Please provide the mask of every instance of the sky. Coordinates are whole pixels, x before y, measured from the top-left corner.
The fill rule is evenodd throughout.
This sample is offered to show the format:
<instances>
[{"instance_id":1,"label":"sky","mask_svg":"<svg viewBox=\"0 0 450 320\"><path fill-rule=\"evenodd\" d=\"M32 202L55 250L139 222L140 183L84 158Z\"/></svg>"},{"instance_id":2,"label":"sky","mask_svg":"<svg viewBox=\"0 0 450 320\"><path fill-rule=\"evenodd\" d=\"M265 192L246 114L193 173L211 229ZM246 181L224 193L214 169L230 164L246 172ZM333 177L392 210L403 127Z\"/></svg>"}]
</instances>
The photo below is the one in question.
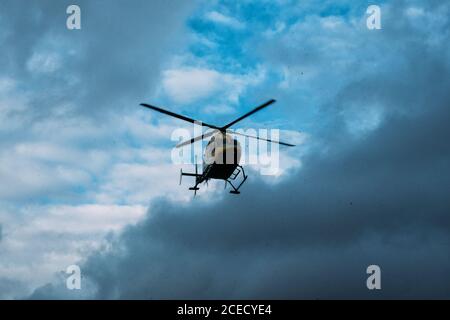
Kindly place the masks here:
<instances>
[{"instance_id":1,"label":"sky","mask_svg":"<svg viewBox=\"0 0 450 320\"><path fill-rule=\"evenodd\" d=\"M66 9L73 1L0 1L0 299L217 299L440 298L450 298L450 170L449 124L450 81L450 3L435 0L387 1L230 1L75 1L81 9L81 30L66 29ZM255 165L247 167L250 176L238 197L223 191L223 184L211 184L193 198L187 181L178 186L179 169L193 169L171 163L172 131L190 126L139 107L142 102L158 105L209 123L223 125L272 97L278 103L239 124L243 128L280 128L280 139L297 144L296 148L280 148L280 172L275 176L263 176ZM65 268L76 263L82 271L82 290L67 290ZM368 290L366 267L373 264L381 266L382 290ZM368 30L366 8L373 3L381 8L382 29Z\"/></svg>"}]
</instances>

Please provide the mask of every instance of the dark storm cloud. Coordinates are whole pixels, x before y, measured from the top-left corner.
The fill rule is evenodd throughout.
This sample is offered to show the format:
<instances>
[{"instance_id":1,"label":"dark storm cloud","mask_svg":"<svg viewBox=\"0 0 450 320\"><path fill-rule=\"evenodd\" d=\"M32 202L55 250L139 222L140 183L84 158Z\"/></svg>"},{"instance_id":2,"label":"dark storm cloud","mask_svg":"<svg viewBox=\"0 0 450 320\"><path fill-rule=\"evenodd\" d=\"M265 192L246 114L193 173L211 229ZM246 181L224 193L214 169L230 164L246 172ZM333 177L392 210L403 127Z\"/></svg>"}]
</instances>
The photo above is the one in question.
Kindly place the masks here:
<instances>
[{"instance_id":1,"label":"dark storm cloud","mask_svg":"<svg viewBox=\"0 0 450 320\"><path fill-rule=\"evenodd\" d=\"M303 167L286 181L273 186L265 185L253 176L239 197L225 196L217 201L202 202L199 198L186 206L162 200L150 207L146 220L128 228L110 241L111 248L99 251L87 258L82 267L83 274L96 289L95 298L309 298L450 298L450 201L447 194L450 189L450 147L448 140L450 133L450 76L448 60L448 32L444 41L432 44L427 37L414 41L410 25L396 24L396 43L383 44L380 50L392 46L379 61L378 68L354 72L331 100L321 106L322 118L327 125L319 133L326 147L303 158ZM366 103L376 105L383 110L383 120L377 128L357 137L348 131L344 111ZM372 264L380 265L382 272L382 290L375 292L366 289L366 267ZM59 282L37 289L31 298L69 297ZM403 42L401 35L408 35Z\"/></svg>"},{"instance_id":2,"label":"dark storm cloud","mask_svg":"<svg viewBox=\"0 0 450 320\"><path fill-rule=\"evenodd\" d=\"M448 249L450 224L448 192L450 185L450 149L446 140L450 133L448 125L450 114L447 106L433 106L433 111L424 116L407 119L393 119L366 140L348 147L340 145L323 157L313 157L307 160L302 171L286 183L270 188L255 183L246 186L245 191L240 197L227 197L220 202L182 207L164 201L150 209L147 220L135 227L131 227L120 237L114 252L95 255L88 260L84 267L89 277L99 285L98 298L257 298L398 297L450 297L450 285L448 273L450 266ZM379 264L384 272L383 292L370 294L365 287L365 268L372 263ZM440 97L450 102L450 96Z\"/></svg>"},{"instance_id":3,"label":"dark storm cloud","mask_svg":"<svg viewBox=\"0 0 450 320\"><path fill-rule=\"evenodd\" d=\"M427 108L417 115L389 117L385 124L361 141L342 143L331 147L326 154L312 155L305 160L303 169L285 183L271 187L262 185L256 181L245 186L243 194L211 203L196 202L188 207L162 201L150 208L147 219L138 225L129 228L112 243L113 250L98 253L90 257L84 265L84 274L98 286L97 298L298 298L389 297L404 298L433 297L448 298L450 294L450 257L449 253L450 207L448 192L450 185L450 148L448 144L450 112L448 105L450 94L445 90L434 90L440 93L426 103ZM371 264L380 264L383 274L381 292L369 292L365 287L365 268ZM450 85L448 78L436 84L443 89ZM34 297L45 296L45 291L39 290ZM410 81L411 90L417 89L415 81Z\"/></svg>"},{"instance_id":4,"label":"dark storm cloud","mask_svg":"<svg viewBox=\"0 0 450 320\"><path fill-rule=\"evenodd\" d=\"M81 9L82 29L69 31L66 27L66 8L73 2L69 1L6 1L0 3L0 14L2 57L0 63L3 76L9 75L18 80L21 87L31 96L33 103L28 111L38 115L45 115L51 110L70 103L75 107L75 113L93 117L100 112L115 111L126 108L130 108L129 103L136 107L136 102L152 94L160 69L165 50L183 39L176 37L175 30L180 30L185 13L195 4L184 1L145 1L137 0L125 3L118 1L76 1ZM56 72L43 73L35 72L29 68L30 61L35 54L58 59L61 66ZM42 90L48 94L42 95Z\"/></svg>"},{"instance_id":5,"label":"dark storm cloud","mask_svg":"<svg viewBox=\"0 0 450 320\"><path fill-rule=\"evenodd\" d=\"M0 299L11 299L11 293L13 293L15 297L19 298L19 294L15 294L17 291L17 293L24 289L24 284L19 281L13 280L6 278L0 277Z\"/></svg>"}]
</instances>

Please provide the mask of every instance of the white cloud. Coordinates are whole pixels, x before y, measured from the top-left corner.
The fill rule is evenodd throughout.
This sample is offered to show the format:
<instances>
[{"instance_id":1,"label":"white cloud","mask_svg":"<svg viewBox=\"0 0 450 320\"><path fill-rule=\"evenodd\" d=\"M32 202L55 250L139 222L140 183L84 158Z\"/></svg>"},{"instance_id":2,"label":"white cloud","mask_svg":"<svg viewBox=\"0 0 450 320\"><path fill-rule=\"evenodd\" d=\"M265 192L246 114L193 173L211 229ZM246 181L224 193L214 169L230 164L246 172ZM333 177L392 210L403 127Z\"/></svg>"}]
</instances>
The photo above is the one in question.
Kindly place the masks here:
<instances>
[{"instance_id":1,"label":"white cloud","mask_svg":"<svg viewBox=\"0 0 450 320\"><path fill-rule=\"evenodd\" d=\"M329 16L331 17L325 17L321 18L320 22L323 29L335 29L340 27L343 26L344 22L342 18L337 17L333 16Z\"/></svg>"},{"instance_id":2,"label":"white cloud","mask_svg":"<svg viewBox=\"0 0 450 320\"><path fill-rule=\"evenodd\" d=\"M157 126L151 124L152 116L139 111L137 105L126 109L118 107L123 101L130 101L151 91L159 72L141 72L147 76L138 76L131 69L138 65L148 71L157 69L167 56L166 47L184 37L184 32L178 32L192 6L179 1L176 12L170 6L152 5L146 10L136 7L128 9L127 17L153 15L152 37L158 50L147 44L148 31L137 37L135 31L148 24L146 19L129 19L126 23L130 32L111 32L110 28L95 31L93 36L74 37L61 25L24 18L24 22L30 22L25 28L27 35L17 34L13 19L4 25L0 34L0 42L6 35L12 39L24 36L29 37L31 41L9 43L1 48L7 58L0 73L0 218L3 236L0 246L0 278L16 280L32 288L46 283L49 276L78 261L86 249L99 244L107 231L116 230L139 219L148 204L156 194L147 193L145 203L126 203L128 199L134 199L133 192L146 192L129 188L125 196L114 198L109 194L110 203L95 203L98 194L104 195L116 165L133 166L139 163L155 167L145 179L159 185L159 194L163 194L165 186L155 179L162 179L157 165L165 161L164 152L170 157L170 150L162 145L162 141L170 142L171 125L166 123ZM111 55L98 66L98 53L112 41L131 44L121 55ZM105 79L107 84L97 87L99 79ZM93 111L102 108L103 112L99 118ZM118 13L123 12L123 7L110 9ZM91 70L94 65L98 67L93 77ZM127 78L124 89L119 81ZM100 101L109 96L108 102ZM124 90L116 90L115 84Z\"/></svg>"},{"instance_id":3,"label":"white cloud","mask_svg":"<svg viewBox=\"0 0 450 320\"><path fill-rule=\"evenodd\" d=\"M3 208L0 212L0 217L3 222L3 231L4 235L0 248L0 273L3 277L20 282L24 286L17 292L4 293L6 298L14 298L14 295L25 295L30 294L32 289L52 280L55 273L66 270L67 266L77 263L88 253L101 247L104 242L104 238L109 232L121 230L124 226L135 223L146 213L147 207L138 205L108 205L89 204L85 205L49 205L25 207L19 209Z\"/></svg>"},{"instance_id":4,"label":"white cloud","mask_svg":"<svg viewBox=\"0 0 450 320\"><path fill-rule=\"evenodd\" d=\"M205 98L211 97L215 94L222 96L227 102L234 103L238 103L240 95L246 90L248 86L253 86L262 82L265 77L265 69L260 67L247 74L241 74L221 73L213 69L206 68L184 67L176 69L166 70L163 75L163 85L164 91L174 102L184 104L192 103Z\"/></svg>"},{"instance_id":5,"label":"white cloud","mask_svg":"<svg viewBox=\"0 0 450 320\"><path fill-rule=\"evenodd\" d=\"M44 119L29 123L18 121L18 126L2 127L0 162L0 216L3 236L0 246L0 275L12 281L17 281L24 286L1 296L12 298L15 294L26 295L26 290L37 287L49 281L55 273L80 260L91 250L99 247L108 232L121 230L124 226L137 221L143 216L149 203L156 197L171 194L173 199L189 200L193 196L178 184L179 169L170 164L170 148L160 146L162 141L170 143L170 134L175 127L170 122L157 125L151 124L152 114L138 109L133 113L108 117L99 123L82 117L69 117L65 114L50 115ZM13 81L4 80L0 85L0 102L21 96ZM26 112L29 106L25 98L21 107L3 114L6 123ZM3 104L3 110L8 110L15 105Z\"/></svg>"},{"instance_id":6,"label":"white cloud","mask_svg":"<svg viewBox=\"0 0 450 320\"><path fill-rule=\"evenodd\" d=\"M190 199L190 195L183 187L178 186L180 167L172 164L168 158L167 163L161 164L119 163L113 166L100 189L95 198L98 203L115 203L119 198L126 203L148 204L153 198L164 196L178 201Z\"/></svg>"},{"instance_id":7,"label":"white cloud","mask_svg":"<svg viewBox=\"0 0 450 320\"><path fill-rule=\"evenodd\" d=\"M163 83L165 91L176 103L191 103L202 98L204 98L216 92L220 89L221 75L216 70L189 68L184 69L166 70L163 75Z\"/></svg>"},{"instance_id":8,"label":"white cloud","mask_svg":"<svg viewBox=\"0 0 450 320\"><path fill-rule=\"evenodd\" d=\"M86 185L89 180L89 174L83 170L78 168L59 164L53 165L43 162L21 157L14 153L6 152L0 152L0 179L2 182L0 185L0 197L4 200L10 200L29 199L41 195L49 196L76 185Z\"/></svg>"},{"instance_id":9,"label":"white cloud","mask_svg":"<svg viewBox=\"0 0 450 320\"><path fill-rule=\"evenodd\" d=\"M125 225L136 223L145 213L148 207L140 205L114 205L92 204L85 204L72 206L66 205L48 206L40 207L39 210L46 211L47 215L38 215L31 221L27 224L27 228L40 232L59 232L79 235L86 234L105 234L112 231L120 231Z\"/></svg>"},{"instance_id":10,"label":"white cloud","mask_svg":"<svg viewBox=\"0 0 450 320\"><path fill-rule=\"evenodd\" d=\"M277 140L291 143L297 146L294 148L288 148L281 146L277 146L273 144L246 138L240 141L243 148L241 163L246 165L253 174L261 177L263 181L269 184L275 184L289 177L288 173L301 167L301 158L307 153L308 147L307 141L310 139L310 135L306 133L289 130L280 130L280 136ZM250 143L254 144L254 148L249 148ZM249 159L257 159L256 164ZM258 135L258 132L256 132L250 135ZM268 138L272 138L270 132ZM267 149L259 149L264 146ZM268 170L271 168L276 170Z\"/></svg>"},{"instance_id":11,"label":"white cloud","mask_svg":"<svg viewBox=\"0 0 450 320\"><path fill-rule=\"evenodd\" d=\"M30 72L41 73L52 73L56 71L60 68L62 64L61 57L54 53L34 53L31 57L27 62L27 68Z\"/></svg>"},{"instance_id":12,"label":"white cloud","mask_svg":"<svg viewBox=\"0 0 450 320\"><path fill-rule=\"evenodd\" d=\"M417 7L408 7L405 12L407 16L412 17L416 17L424 15L424 11L423 8Z\"/></svg>"},{"instance_id":13,"label":"white cloud","mask_svg":"<svg viewBox=\"0 0 450 320\"><path fill-rule=\"evenodd\" d=\"M234 108L229 105L225 105L221 104L223 105L207 105L207 106L203 108L203 112L207 114L222 114L220 115L227 114L231 114L235 112L236 111L235 108Z\"/></svg>"},{"instance_id":14,"label":"white cloud","mask_svg":"<svg viewBox=\"0 0 450 320\"><path fill-rule=\"evenodd\" d=\"M27 121L29 116L25 111L28 102L28 98L26 94L18 90L17 85L17 81L11 78L7 77L0 77L0 121L1 125L0 128L0 132L5 132L22 127Z\"/></svg>"},{"instance_id":15,"label":"white cloud","mask_svg":"<svg viewBox=\"0 0 450 320\"><path fill-rule=\"evenodd\" d=\"M16 87L16 82L12 79L7 77L4 77L0 78L0 93L2 94L6 92L9 92Z\"/></svg>"},{"instance_id":16,"label":"white cloud","mask_svg":"<svg viewBox=\"0 0 450 320\"><path fill-rule=\"evenodd\" d=\"M283 32L286 28L286 24L283 22L277 22L273 28L268 29L264 32L264 36L268 38L271 38Z\"/></svg>"},{"instance_id":17,"label":"white cloud","mask_svg":"<svg viewBox=\"0 0 450 320\"><path fill-rule=\"evenodd\" d=\"M208 13L207 13L205 17L207 20L220 24L233 28L238 29L243 29L245 26L245 24L235 18L227 16L223 14L216 11L212 11Z\"/></svg>"},{"instance_id":18,"label":"white cloud","mask_svg":"<svg viewBox=\"0 0 450 320\"><path fill-rule=\"evenodd\" d=\"M191 41L194 43L200 44L207 47L211 49L217 48L217 43L216 43L208 38L208 37L197 33L193 33L189 35L192 39Z\"/></svg>"}]
</instances>

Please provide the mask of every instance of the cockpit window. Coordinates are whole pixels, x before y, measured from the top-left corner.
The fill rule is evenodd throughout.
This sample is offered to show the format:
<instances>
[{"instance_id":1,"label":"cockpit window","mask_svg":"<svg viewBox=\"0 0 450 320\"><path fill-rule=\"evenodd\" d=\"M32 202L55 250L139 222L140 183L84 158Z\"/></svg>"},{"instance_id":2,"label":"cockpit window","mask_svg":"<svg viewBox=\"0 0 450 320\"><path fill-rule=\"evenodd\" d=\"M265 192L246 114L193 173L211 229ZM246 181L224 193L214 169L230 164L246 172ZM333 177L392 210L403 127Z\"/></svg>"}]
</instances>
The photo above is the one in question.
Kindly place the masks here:
<instances>
[{"instance_id":1,"label":"cockpit window","mask_svg":"<svg viewBox=\"0 0 450 320\"><path fill-rule=\"evenodd\" d=\"M212 145L210 144L214 143L215 140L214 136L213 136L208 143L207 146Z\"/></svg>"}]
</instances>

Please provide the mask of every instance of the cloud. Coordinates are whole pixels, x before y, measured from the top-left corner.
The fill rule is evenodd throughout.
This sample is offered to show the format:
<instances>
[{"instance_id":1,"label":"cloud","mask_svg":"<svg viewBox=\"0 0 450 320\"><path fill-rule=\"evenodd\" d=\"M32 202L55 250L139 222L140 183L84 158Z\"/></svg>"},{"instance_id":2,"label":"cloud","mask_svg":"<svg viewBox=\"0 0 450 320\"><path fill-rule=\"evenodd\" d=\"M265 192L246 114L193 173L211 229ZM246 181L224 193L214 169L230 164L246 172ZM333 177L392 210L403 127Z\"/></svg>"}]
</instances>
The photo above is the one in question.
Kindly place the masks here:
<instances>
[{"instance_id":1,"label":"cloud","mask_svg":"<svg viewBox=\"0 0 450 320\"><path fill-rule=\"evenodd\" d=\"M128 229L114 241L112 249L91 256L84 265L85 275L99 287L95 298L317 298L367 297L415 298L448 297L450 289L444 280L449 266L446 254L450 239L448 235L450 220L447 215L450 206L446 195L450 181L450 172L444 168L450 157L450 151L446 145L448 111L443 105L433 110L424 117L392 119L362 143L336 145L331 154L320 156L315 155L305 161L302 170L291 179L273 187L261 185L257 181L245 186L241 196L232 198L226 195L215 203L198 202L188 206L181 206L164 201L152 206L145 221ZM384 289L379 293L371 293L365 287L365 268L371 264L378 264L382 268ZM411 129L417 126L429 128L413 135ZM433 148L419 149L426 141L433 144Z\"/></svg>"},{"instance_id":2,"label":"cloud","mask_svg":"<svg viewBox=\"0 0 450 320\"><path fill-rule=\"evenodd\" d=\"M248 87L258 85L265 77L265 70L260 68L246 74L221 73L213 69L193 67L180 67L182 68L166 70L163 76L163 87L165 92L174 102L182 104L190 104L215 95L222 96L228 102L236 104L239 100L240 95L243 94Z\"/></svg>"},{"instance_id":3,"label":"cloud","mask_svg":"<svg viewBox=\"0 0 450 320\"><path fill-rule=\"evenodd\" d=\"M183 70L165 70L163 83L164 88L168 95L172 97L173 100L179 103L189 103L208 96L219 90L220 86L221 76L217 71L205 69L187 69Z\"/></svg>"},{"instance_id":4,"label":"cloud","mask_svg":"<svg viewBox=\"0 0 450 320\"><path fill-rule=\"evenodd\" d=\"M109 232L117 231L143 217L149 203L156 197L166 195L177 201L191 199L178 184L178 171L170 164L170 149L159 144L163 141L167 141L174 126L168 123L157 126L149 123L149 116L142 111L123 117L110 129L109 123L105 127L73 119L57 121L44 121L32 125L19 142L6 141L7 147L0 154L0 175L3 182L0 187L1 208L0 219L4 233L9 235L1 242L0 250L3 258L0 262L0 275L6 279L23 283L4 297L25 296L30 289L50 280L54 273L78 261L90 251L97 248Z\"/></svg>"},{"instance_id":5,"label":"cloud","mask_svg":"<svg viewBox=\"0 0 450 320\"><path fill-rule=\"evenodd\" d=\"M216 11L211 11L206 14L206 19L218 24L220 24L236 29L243 29L246 25L235 18L228 16L225 15Z\"/></svg>"},{"instance_id":6,"label":"cloud","mask_svg":"<svg viewBox=\"0 0 450 320\"><path fill-rule=\"evenodd\" d=\"M83 29L74 33L65 29L65 9L70 2L0 2L0 42L3 50L0 62L0 100L2 181L0 214L4 236L0 245L0 290L3 298L22 297L38 286L31 298L213 298L448 297L448 199L449 176L448 123L449 51L448 4L440 2L404 1L383 5L383 31L371 33L365 26L365 5L347 1L342 4L305 2L267 12L256 10L223 16L221 7L207 9L222 27L217 34L202 30L210 46L190 61L166 67L172 60L172 49L180 53L189 45L182 30L191 6L187 2L141 1L123 7L117 3L81 1ZM173 127L169 120L152 125L153 116L133 111L141 101L158 98L154 93L161 82L167 98L182 104L233 105L260 97L271 94L284 106L270 114L312 134L300 165L294 163L286 176L267 186L253 174L240 197L232 198L228 194L208 192L199 195L193 205L182 201L173 186L178 181L166 174L168 149L162 142ZM51 275L78 261L82 268L85 292L69 292L64 286L64 274ZM366 266L375 263L382 267L383 292L370 292L365 289ZM135 223L144 215L144 206L167 193L169 198L152 205L142 221L121 231L128 222ZM251 35L233 27L233 21L252 26ZM407 9L412 6L423 9L423 15Z\"/></svg>"},{"instance_id":7,"label":"cloud","mask_svg":"<svg viewBox=\"0 0 450 320\"><path fill-rule=\"evenodd\" d=\"M1 166L0 173L3 182L0 188L0 195L3 200L13 200L27 198L31 198L45 194L49 195L59 192L60 188L67 188L78 185L87 185L90 179L89 175L83 170L77 168L69 167L62 165L52 166L39 161L34 161L26 158L18 157L16 153L5 154L3 151L0 155L0 162ZM16 176L20 172L20 177Z\"/></svg>"},{"instance_id":8,"label":"cloud","mask_svg":"<svg viewBox=\"0 0 450 320\"><path fill-rule=\"evenodd\" d=\"M2 291L2 297L11 299L26 295L33 289L45 282L51 281L57 271L65 271L68 266L79 262L88 252L98 249L105 244L104 239L112 232L117 232L126 226L134 224L143 217L146 211L146 207L141 205L91 204L83 204L79 205L30 205L25 208L2 207L0 217L3 222L2 229L7 235L0 243L0 253L2 257L0 264L0 287L5 280L5 286L9 283L21 283L16 288L9 287L8 291Z\"/></svg>"},{"instance_id":9,"label":"cloud","mask_svg":"<svg viewBox=\"0 0 450 320\"><path fill-rule=\"evenodd\" d=\"M176 1L169 5L163 1L148 2L139 0L132 5L124 7L119 3L80 1L76 4L81 7L82 29L74 31L66 30L66 9L71 3L67 1L54 2L49 0L24 4L8 1L1 3L2 32L5 36L2 43L4 54L1 65L4 74L14 75L16 81L26 83L26 92L31 97L27 111L33 118L50 112L70 102L77 114L95 118L100 115L104 118L106 113L112 113L129 109L129 101L135 101L134 106L143 98L148 97L158 80L161 63L164 59L165 49L170 43L178 40L182 30L182 25L185 15L195 6L181 1ZM108 13L97 8L108 6ZM41 94L45 87L47 95ZM176 5L178 10L173 10L172 5Z\"/></svg>"},{"instance_id":10,"label":"cloud","mask_svg":"<svg viewBox=\"0 0 450 320\"><path fill-rule=\"evenodd\" d=\"M290 179L275 186L268 186L254 180L244 187L243 192L239 197L225 196L213 202L203 202L201 198L188 206L162 201L150 207L145 220L127 229L111 243L112 247L90 256L83 267L86 276L97 288L92 298L192 299L197 298L278 298L448 298L450 288L445 279L450 266L447 257L450 222L447 212L450 208L447 193L450 182L450 172L446 165L450 159L450 150L445 139L450 132L447 123L450 113L445 103L450 97L444 90L441 96L436 96L426 113L410 117L404 116L391 118L361 141L334 145L326 154L310 154L301 170ZM382 269L383 289L379 292L369 292L365 286L366 266L377 263ZM33 298L46 297L45 290L41 288ZM412 130L418 126L423 130Z\"/></svg>"},{"instance_id":11,"label":"cloud","mask_svg":"<svg viewBox=\"0 0 450 320\"><path fill-rule=\"evenodd\" d=\"M37 54L35 52L27 63L27 68L30 72L43 73L51 73L57 71L61 66L60 58L58 55L49 53L50 54Z\"/></svg>"},{"instance_id":12,"label":"cloud","mask_svg":"<svg viewBox=\"0 0 450 320\"><path fill-rule=\"evenodd\" d=\"M126 203L136 203L147 204L149 200L163 196L174 199L181 200L191 197L182 194L178 185L179 175L179 170L168 160L168 164L160 165L132 163L120 163L112 167L110 173L106 176L106 181L95 196L96 200L102 203L114 203L119 199ZM164 153L169 153L169 150L165 150Z\"/></svg>"},{"instance_id":13,"label":"cloud","mask_svg":"<svg viewBox=\"0 0 450 320\"><path fill-rule=\"evenodd\" d=\"M103 205L95 204L91 205L83 205L73 206L63 205L44 207L39 208L39 210L47 210L46 216L36 216L26 227L41 232L52 232L56 230L61 233L80 234L91 234L100 233L107 234L108 232L121 230L123 226L137 222L145 213L145 207L138 205L131 206L127 205L117 206L119 205Z\"/></svg>"},{"instance_id":14,"label":"cloud","mask_svg":"<svg viewBox=\"0 0 450 320\"><path fill-rule=\"evenodd\" d=\"M11 297L11 292L12 294L13 292L12 297L17 298L19 298L22 291L24 287L22 283L19 281L13 280L6 278L0 278L0 299L4 300L6 299L10 299Z\"/></svg>"},{"instance_id":15,"label":"cloud","mask_svg":"<svg viewBox=\"0 0 450 320\"><path fill-rule=\"evenodd\" d=\"M231 114L235 112L236 110L230 106L228 105L209 105L203 108L203 112L207 114Z\"/></svg>"},{"instance_id":16,"label":"cloud","mask_svg":"<svg viewBox=\"0 0 450 320\"><path fill-rule=\"evenodd\" d=\"M417 25L396 17L404 11L401 4L384 7L384 26L389 25L390 29L377 34L358 27L362 19L349 16L341 21L327 20L315 14L285 29L286 37L274 40L279 44L266 58L276 66L289 66L294 72L306 67L313 71L306 96L312 95L320 125L316 126L307 155L302 160L302 166L278 184L266 185L252 175L238 198L223 193L211 200L208 193L189 205L162 200L152 205L143 221L125 230L111 239L107 248L90 255L83 263L84 274L95 289L89 297L104 299L129 298L152 299L177 298L191 299L270 298L448 298L450 294L448 279L449 262L448 257L450 222L448 192L450 185L450 150L447 138L450 133L448 40L448 18ZM382 291L374 292L366 289L366 267L372 264L380 265L382 272ZM36 290L32 298L44 298L61 287L58 281ZM439 17L450 9L435 2L430 4L423 10ZM281 88L282 97L305 98L294 94L302 80L296 80L287 88ZM292 117L303 117L303 110L294 113L300 102L286 103Z\"/></svg>"},{"instance_id":17,"label":"cloud","mask_svg":"<svg viewBox=\"0 0 450 320\"><path fill-rule=\"evenodd\" d=\"M68 1L41 1L19 2L6 0L0 3L0 42L3 57L0 61L0 175L0 215L4 236L0 248L0 290L2 298L12 298L25 295L42 282L48 282L54 273L77 261L99 245L107 234L139 219L155 194L140 195L138 203L128 203L126 199L136 198L130 189L123 193L114 193L125 198L113 198L104 191L117 189L109 171L119 167L132 167L144 162L153 169L145 173L155 174L162 159L156 156L168 149L164 143L175 126L168 121L157 125L151 123L152 117L139 109L139 104L153 95L160 78L160 69L167 57L167 50L174 44L183 44L185 18L196 4L182 1L137 1L127 5L102 0L95 2L81 0L77 2L81 9L82 30L70 31L66 28L66 8L72 3ZM148 185L155 185L156 176L145 176Z\"/></svg>"}]
</instances>

